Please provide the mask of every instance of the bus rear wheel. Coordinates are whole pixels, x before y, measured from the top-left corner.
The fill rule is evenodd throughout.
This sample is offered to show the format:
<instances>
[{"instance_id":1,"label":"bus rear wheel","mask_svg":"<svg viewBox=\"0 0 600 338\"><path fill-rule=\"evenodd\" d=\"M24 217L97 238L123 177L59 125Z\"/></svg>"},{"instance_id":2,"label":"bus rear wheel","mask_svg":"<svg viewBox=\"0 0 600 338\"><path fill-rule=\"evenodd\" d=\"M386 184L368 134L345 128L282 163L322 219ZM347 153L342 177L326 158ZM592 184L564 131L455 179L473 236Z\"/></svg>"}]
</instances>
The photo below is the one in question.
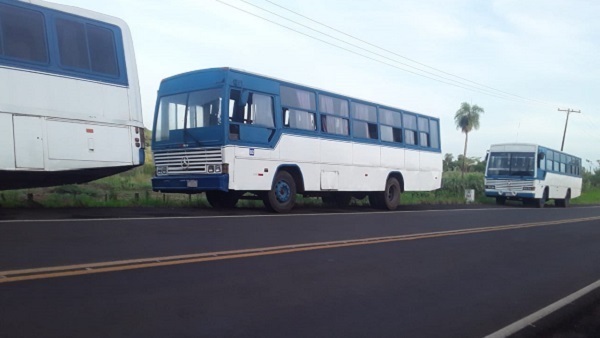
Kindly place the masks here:
<instances>
[{"instance_id":1,"label":"bus rear wheel","mask_svg":"<svg viewBox=\"0 0 600 338\"><path fill-rule=\"evenodd\" d=\"M400 185L397 179L393 177L389 177L386 183L385 191L381 192L375 192L369 195L369 200L372 207L380 209L389 210L393 210L397 209L400 200L400 196L401 192Z\"/></svg>"},{"instance_id":2,"label":"bus rear wheel","mask_svg":"<svg viewBox=\"0 0 600 338\"><path fill-rule=\"evenodd\" d=\"M295 182L291 174L286 171L279 171L275 176L273 181L271 190L266 193L263 198L264 204L270 210L279 213L285 213L291 211L295 204L297 191Z\"/></svg>"},{"instance_id":3,"label":"bus rear wheel","mask_svg":"<svg viewBox=\"0 0 600 338\"><path fill-rule=\"evenodd\" d=\"M571 194L570 190L568 190L566 195L564 199L556 199L555 202L555 206L565 208L569 207L570 204Z\"/></svg>"}]
</instances>

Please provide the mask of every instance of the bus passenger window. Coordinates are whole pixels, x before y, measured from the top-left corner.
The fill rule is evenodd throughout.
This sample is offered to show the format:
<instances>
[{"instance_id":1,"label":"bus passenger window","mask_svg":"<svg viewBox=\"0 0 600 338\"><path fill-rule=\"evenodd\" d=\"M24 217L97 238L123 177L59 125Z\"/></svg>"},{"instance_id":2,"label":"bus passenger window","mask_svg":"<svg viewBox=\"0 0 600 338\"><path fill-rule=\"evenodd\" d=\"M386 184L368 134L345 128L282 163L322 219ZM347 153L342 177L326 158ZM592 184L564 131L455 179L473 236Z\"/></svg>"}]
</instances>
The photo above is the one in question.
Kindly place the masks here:
<instances>
[{"instance_id":1,"label":"bus passenger window","mask_svg":"<svg viewBox=\"0 0 600 338\"><path fill-rule=\"evenodd\" d=\"M0 4L0 42L2 42L2 46L0 46L0 55L36 62L47 62L48 58L46 42L46 35L44 29L44 19L40 12L31 10Z\"/></svg>"},{"instance_id":2,"label":"bus passenger window","mask_svg":"<svg viewBox=\"0 0 600 338\"><path fill-rule=\"evenodd\" d=\"M417 132L412 130L405 130L405 143L411 145L416 145L417 143Z\"/></svg>"},{"instance_id":3,"label":"bus passenger window","mask_svg":"<svg viewBox=\"0 0 600 338\"><path fill-rule=\"evenodd\" d=\"M274 128L273 103L273 97L259 94L251 94L251 102L249 99L249 103L251 103L251 109L253 120L251 123L255 125L271 128Z\"/></svg>"}]
</instances>

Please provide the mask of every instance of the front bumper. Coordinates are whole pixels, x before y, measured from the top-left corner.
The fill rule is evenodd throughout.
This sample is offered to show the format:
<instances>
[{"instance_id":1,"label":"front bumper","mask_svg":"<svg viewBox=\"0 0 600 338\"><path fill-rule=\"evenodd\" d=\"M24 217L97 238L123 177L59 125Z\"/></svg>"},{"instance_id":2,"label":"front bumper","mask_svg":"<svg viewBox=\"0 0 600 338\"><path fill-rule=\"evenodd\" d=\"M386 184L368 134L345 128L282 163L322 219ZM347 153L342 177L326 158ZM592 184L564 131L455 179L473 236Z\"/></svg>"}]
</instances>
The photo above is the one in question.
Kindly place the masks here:
<instances>
[{"instance_id":1,"label":"front bumper","mask_svg":"<svg viewBox=\"0 0 600 338\"><path fill-rule=\"evenodd\" d=\"M167 193L195 193L218 190L228 192L229 174L208 174L206 175L196 175L174 176L157 176L152 178L152 187L153 191Z\"/></svg>"},{"instance_id":2,"label":"front bumper","mask_svg":"<svg viewBox=\"0 0 600 338\"><path fill-rule=\"evenodd\" d=\"M528 199L535 198L535 193L531 192L522 192L506 191L490 190L486 190L484 194L488 197L505 197L511 199Z\"/></svg>"}]
</instances>

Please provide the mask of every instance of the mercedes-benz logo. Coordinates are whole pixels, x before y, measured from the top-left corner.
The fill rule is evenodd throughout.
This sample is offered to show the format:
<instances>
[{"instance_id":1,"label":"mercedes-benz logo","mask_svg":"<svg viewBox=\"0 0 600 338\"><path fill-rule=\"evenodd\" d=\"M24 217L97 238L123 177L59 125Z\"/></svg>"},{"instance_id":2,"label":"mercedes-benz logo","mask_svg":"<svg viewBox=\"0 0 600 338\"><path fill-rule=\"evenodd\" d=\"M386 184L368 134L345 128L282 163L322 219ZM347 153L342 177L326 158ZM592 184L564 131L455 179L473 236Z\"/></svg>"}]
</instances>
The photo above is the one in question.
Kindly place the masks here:
<instances>
[{"instance_id":1,"label":"mercedes-benz logo","mask_svg":"<svg viewBox=\"0 0 600 338\"><path fill-rule=\"evenodd\" d=\"M181 161L181 165L183 169L188 170L190 165L190 162L188 157L186 156L184 156Z\"/></svg>"}]
</instances>

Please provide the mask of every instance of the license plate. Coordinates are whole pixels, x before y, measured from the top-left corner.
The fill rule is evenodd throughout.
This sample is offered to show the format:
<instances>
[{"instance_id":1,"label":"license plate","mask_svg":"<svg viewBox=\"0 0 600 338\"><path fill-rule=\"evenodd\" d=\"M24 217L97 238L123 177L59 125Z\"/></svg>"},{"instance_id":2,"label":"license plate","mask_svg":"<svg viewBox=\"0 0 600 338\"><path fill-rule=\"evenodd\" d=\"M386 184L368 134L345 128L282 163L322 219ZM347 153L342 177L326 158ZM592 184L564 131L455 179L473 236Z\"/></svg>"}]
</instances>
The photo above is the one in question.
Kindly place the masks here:
<instances>
[{"instance_id":1,"label":"license plate","mask_svg":"<svg viewBox=\"0 0 600 338\"><path fill-rule=\"evenodd\" d=\"M187 187L190 188L197 188L198 186L198 181L196 180L187 180Z\"/></svg>"}]
</instances>

